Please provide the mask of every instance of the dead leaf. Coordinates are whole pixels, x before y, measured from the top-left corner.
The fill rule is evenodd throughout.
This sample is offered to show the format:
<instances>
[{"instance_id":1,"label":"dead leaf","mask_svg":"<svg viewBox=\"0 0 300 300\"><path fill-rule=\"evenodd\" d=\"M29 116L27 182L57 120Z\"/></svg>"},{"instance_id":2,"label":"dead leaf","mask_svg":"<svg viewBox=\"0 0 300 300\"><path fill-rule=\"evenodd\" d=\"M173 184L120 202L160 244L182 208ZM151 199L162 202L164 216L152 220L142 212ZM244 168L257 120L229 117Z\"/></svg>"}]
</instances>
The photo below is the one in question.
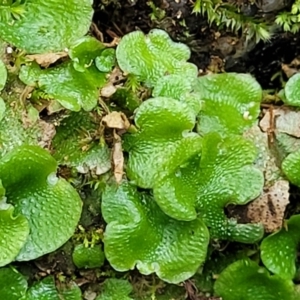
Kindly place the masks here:
<instances>
[{"instance_id":1,"label":"dead leaf","mask_svg":"<svg viewBox=\"0 0 300 300\"><path fill-rule=\"evenodd\" d=\"M224 60L217 56L212 55L210 58L210 63L208 67L207 65L207 71L209 71L213 73L222 72L224 72L224 68L225 62Z\"/></svg>"},{"instance_id":2,"label":"dead leaf","mask_svg":"<svg viewBox=\"0 0 300 300\"><path fill-rule=\"evenodd\" d=\"M50 149L51 144L52 140L56 133L56 130L54 124L48 123L42 120L40 120L38 121L38 125L40 128L42 133L39 139L38 145L42 147L43 148Z\"/></svg>"},{"instance_id":3,"label":"dead leaf","mask_svg":"<svg viewBox=\"0 0 300 300\"><path fill-rule=\"evenodd\" d=\"M116 91L117 89L114 85L113 83L109 82L108 83L104 85L104 86L101 90L101 96L104 97L108 98L112 96Z\"/></svg>"},{"instance_id":4,"label":"dead leaf","mask_svg":"<svg viewBox=\"0 0 300 300\"><path fill-rule=\"evenodd\" d=\"M103 43L104 39L103 34L98 28L97 26L93 21L91 25L91 30L94 36L102 43Z\"/></svg>"},{"instance_id":5,"label":"dead leaf","mask_svg":"<svg viewBox=\"0 0 300 300\"><path fill-rule=\"evenodd\" d=\"M30 97L32 92L34 89L34 87L30 86L26 86L22 91L20 97L20 102L23 103L21 104L25 106L26 100Z\"/></svg>"},{"instance_id":6,"label":"dead leaf","mask_svg":"<svg viewBox=\"0 0 300 300\"><path fill-rule=\"evenodd\" d=\"M115 67L110 74L108 78L108 82L105 85L101 90L101 96L104 97L108 98L112 96L116 91L117 90L117 86L116 85L121 82L124 78L122 71L117 67Z\"/></svg>"},{"instance_id":7,"label":"dead leaf","mask_svg":"<svg viewBox=\"0 0 300 300\"><path fill-rule=\"evenodd\" d=\"M114 37L112 41L109 43L102 43L106 46L104 47L115 47L120 43L121 39L120 37Z\"/></svg>"},{"instance_id":8,"label":"dead leaf","mask_svg":"<svg viewBox=\"0 0 300 300\"><path fill-rule=\"evenodd\" d=\"M63 110L65 110L65 108L56 100L52 100L49 102L48 100L47 110L47 114L50 115L57 113Z\"/></svg>"},{"instance_id":9,"label":"dead leaf","mask_svg":"<svg viewBox=\"0 0 300 300\"><path fill-rule=\"evenodd\" d=\"M108 82L114 83L118 83L125 79L125 76L124 78L123 73L120 68L116 67L115 67L110 74L108 80L110 81Z\"/></svg>"},{"instance_id":10,"label":"dead leaf","mask_svg":"<svg viewBox=\"0 0 300 300\"><path fill-rule=\"evenodd\" d=\"M299 72L300 60L299 56L298 58L297 56L290 64L281 64L282 71L285 73L288 78L289 78L295 74Z\"/></svg>"},{"instance_id":11,"label":"dead leaf","mask_svg":"<svg viewBox=\"0 0 300 300\"><path fill-rule=\"evenodd\" d=\"M122 147L122 141L119 135L116 134L114 130L114 143L112 151L113 169L115 179L118 184L119 184L122 182L124 171L124 159Z\"/></svg>"},{"instance_id":12,"label":"dead leaf","mask_svg":"<svg viewBox=\"0 0 300 300\"><path fill-rule=\"evenodd\" d=\"M282 108L277 108L272 111L275 127L274 125L275 135L279 132L280 133L285 133L298 138L300 137L300 111L286 110L288 109ZM264 132L268 132L270 125L271 114L270 110L266 110L264 116L260 122L260 127Z\"/></svg>"},{"instance_id":13,"label":"dead leaf","mask_svg":"<svg viewBox=\"0 0 300 300\"><path fill-rule=\"evenodd\" d=\"M198 290L196 286L193 281L189 280L188 280L184 282L184 287L189 298L189 299L194 300L200 299L197 297L198 291Z\"/></svg>"},{"instance_id":14,"label":"dead leaf","mask_svg":"<svg viewBox=\"0 0 300 300\"><path fill-rule=\"evenodd\" d=\"M253 223L261 223L265 226L265 231L269 233L279 230L282 226L284 218L284 214L286 207L289 202L289 182L285 180L279 180L274 183L274 185L266 189L261 196L256 199L247 206L247 216L251 221Z\"/></svg>"},{"instance_id":15,"label":"dead leaf","mask_svg":"<svg viewBox=\"0 0 300 300\"><path fill-rule=\"evenodd\" d=\"M111 128L122 130L126 130L130 127L130 123L127 118L125 114L121 112L113 111L113 112L109 114L102 118L102 122L106 127Z\"/></svg>"},{"instance_id":16,"label":"dead leaf","mask_svg":"<svg viewBox=\"0 0 300 300\"><path fill-rule=\"evenodd\" d=\"M256 125L246 131L243 136L248 140L250 140L256 146L257 150L257 157L255 161L255 166L260 169L263 173L265 178L265 187L269 187L273 185L275 181L283 179L282 176L281 169L277 166L281 166L281 158L276 149L275 144L272 144L272 148L269 147L268 136L267 132L262 132L259 127Z\"/></svg>"},{"instance_id":17,"label":"dead leaf","mask_svg":"<svg viewBox=\"0 0 300 300\"><path fill-rule=\"evenodd\" d=\"M58 60L69 55L68 54L67 52L58 52L56 53L52 53L38 54L28 55L25 57L31 61L35 61L41 66L46 68L50 65L54 63Z\"/></svg>"}]
</instances>

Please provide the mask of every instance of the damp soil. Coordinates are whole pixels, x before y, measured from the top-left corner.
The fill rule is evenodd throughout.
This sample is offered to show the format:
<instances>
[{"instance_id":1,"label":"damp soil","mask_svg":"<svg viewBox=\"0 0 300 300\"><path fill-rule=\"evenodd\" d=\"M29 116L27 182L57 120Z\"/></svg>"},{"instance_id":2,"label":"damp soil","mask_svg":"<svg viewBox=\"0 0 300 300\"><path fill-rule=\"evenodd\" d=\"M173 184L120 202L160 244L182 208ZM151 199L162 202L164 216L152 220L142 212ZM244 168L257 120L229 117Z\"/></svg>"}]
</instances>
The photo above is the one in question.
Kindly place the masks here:
<instances>
[{"instance_id":1,"label":"damp soil","mask_svg":"<svg viewBox=\"0 0 300 300\"><path fill-rule=\"evenodd\" d=\"M244 37L239 33L234 34L220 29L213 25L209 26L206 18L192 13L192 1L186 0L174 1L176 0L157 0L153 1L141 0L125 0L121 1L111 0L96 0L94 6L96 12L94 16L94 22L103 35L104 42L111 42L114 37L120 37L134 30L140 30L146 33L155 28L166 30L173 40L182 42L188 45L192 51L190 61L197 65L200 70L205 74L208 72L229 72L250 73L254 76L264 89L273 89L277 90L281 88L282 80L287 79L285 74L282 70L282 65L290 65L300 54L300 34L295 35L282 32L276 32L270 41L265 43L261 42L257 44L251 41L246 43ZM159 10L154 12L149 3L151 2ZM258 13L255 9L252 14Z\"/></svg>"}]
</instances>

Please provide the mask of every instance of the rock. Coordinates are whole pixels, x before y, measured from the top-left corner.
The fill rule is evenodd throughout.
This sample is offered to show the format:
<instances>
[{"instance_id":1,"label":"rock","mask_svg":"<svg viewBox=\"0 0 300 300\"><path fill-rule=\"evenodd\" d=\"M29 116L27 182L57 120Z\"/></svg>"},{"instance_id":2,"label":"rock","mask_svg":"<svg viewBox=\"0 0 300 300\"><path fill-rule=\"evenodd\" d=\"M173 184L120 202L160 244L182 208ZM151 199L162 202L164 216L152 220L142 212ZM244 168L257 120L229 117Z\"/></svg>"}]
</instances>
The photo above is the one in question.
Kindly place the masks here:
<instances>
[{"instance_id":1,"label":"rock","mask_svg":"<svg viewBox=\"0 0 300 300\"><path fill-rule=\"evenodd\" d=\"M267 13L280 10L288 6L288 5L290 1L288 0L262 0L258 5L259 8L265 13Z\"/></svg>"}]
</instances>

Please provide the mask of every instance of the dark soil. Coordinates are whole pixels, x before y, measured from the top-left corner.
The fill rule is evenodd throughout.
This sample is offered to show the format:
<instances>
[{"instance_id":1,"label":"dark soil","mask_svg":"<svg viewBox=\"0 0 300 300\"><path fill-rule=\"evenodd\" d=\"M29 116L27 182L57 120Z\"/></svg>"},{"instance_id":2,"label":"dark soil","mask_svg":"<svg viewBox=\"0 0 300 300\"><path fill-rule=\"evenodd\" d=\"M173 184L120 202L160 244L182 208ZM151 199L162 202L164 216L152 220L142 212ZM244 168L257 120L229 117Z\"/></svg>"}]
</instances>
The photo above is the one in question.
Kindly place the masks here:
<instances>
[{"instance_id":1,"label":"dark soil","mask_svg":"<svg viewBox=\"0 0 300 300\"><path fill-rule=\"evenodd\" d=\"M125 34L135 30L141 30L146 33L155 28L165 29L175 41L180 41L188 45L192 52L190 61L196 64L205 74L208 70L215 71L225 71L232 72L249 73L253 74L260 83L264 89L280 89L280 77L274 80L271 80L274 74L281 71L281 64L290 64L300 53L300 34L296 35L278 32L274 34L270 42L265 43L261 42L257 44L253 42L246 43L241 35L235 34L221 30L221 31L215 26L209 26L207 22L206 18L192 13L192 6L191 1L185 0L178 1L172 0L158 0L152 1L158 9L165 12L165 16L161 19L151 20L150 15L153 11L146 0L129 0L125 1L105 0L97 0L94 5L96 12L94 16L94 22L102 33L106 42L110 42L115 35L121 37ZM260 13L251 7L251 14Z\"/></svg>"}]
</instances>

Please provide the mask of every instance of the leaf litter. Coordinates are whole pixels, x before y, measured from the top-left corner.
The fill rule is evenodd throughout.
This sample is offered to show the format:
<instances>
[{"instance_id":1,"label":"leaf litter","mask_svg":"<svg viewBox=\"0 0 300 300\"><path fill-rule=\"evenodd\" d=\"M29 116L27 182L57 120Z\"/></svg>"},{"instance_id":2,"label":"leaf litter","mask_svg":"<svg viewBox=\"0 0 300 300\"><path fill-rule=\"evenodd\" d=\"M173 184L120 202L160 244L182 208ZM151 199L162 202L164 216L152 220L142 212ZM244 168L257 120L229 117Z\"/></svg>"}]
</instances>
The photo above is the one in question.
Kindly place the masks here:
<instances>
[{"instance_id":1,"label":"leaf litter","mask_svg":"<svg viewBox=\"0 0 300 300\"><path fill-rule=\"evenodd\" d=\"M247 222L259 223L263 224L266 232L274 232L280 229L283 225L286 207L289 203L289 182L284 177L280 167L282 159L278 147L278 143L276 139L270 144L270 125L272 122L270 118L270 112L263 117L259 127L257 124L244 133L244 137L253 141L257 149L258 154L255 165L263 171L265 180L264 189L260 196L244 207L238 209L238 215L242 215Z\"/></svg>"},{"instance_id":2,"label":"leaf litter","mask_svg":"<svg viewBox=\"0 0 300 300\"><path fill-rule=\"evenodd\" d=\"M102 118L102 124L108 128L113 129L113 141L112 156L113 172L116 181L119 185L122 181L124 173L124 158L122 144L122 140L120 135L126 132L130 127L130 123L127 118L125 114L121 112L113 111L107 115Z\"/></svg>"}]
</instances>

